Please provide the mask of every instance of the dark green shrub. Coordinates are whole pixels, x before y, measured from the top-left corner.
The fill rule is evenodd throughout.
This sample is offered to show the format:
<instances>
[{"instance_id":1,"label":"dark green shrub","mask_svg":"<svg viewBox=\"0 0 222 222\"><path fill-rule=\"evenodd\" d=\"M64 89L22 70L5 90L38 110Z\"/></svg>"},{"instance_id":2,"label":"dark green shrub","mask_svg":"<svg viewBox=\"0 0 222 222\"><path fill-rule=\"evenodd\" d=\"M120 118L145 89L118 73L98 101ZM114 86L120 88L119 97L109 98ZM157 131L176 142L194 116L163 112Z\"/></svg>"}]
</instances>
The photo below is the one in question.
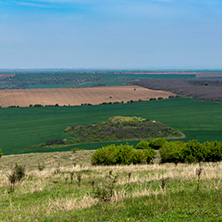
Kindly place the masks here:
<instances>
[{"instance_id":1,"label":"dark green shrub","mask_svg":"<svg viewBox=\"0 0 222 222\"><path fill-rule=\"evenodd\" d=\"M1 148L0 151L0 159L3 154Z\"/></svg>"},{"instance_id":2,"label":"dark green shrub","mask_svg":"<svg viewBox=\"0 0 222 222\"><path fill-rule=\"evenodd\" d=\"M14 169L13 167L13 172L14 172L16 176L16 180L19 181L20 181L24 178L25 174L25 167L21 165L18 165L16 162Z\"/></svg>"},{"instance_id":3,"label":"dark green shrub","mask_svg":"<svg viewBox=\"0 0 222 222\"><path fill-rule=\"evenodd\" d=\"M65 143L63 139L55 139L53 140L49 140L45 142L45 145L49 146L52 145L60 145Z\"/></svg>"},{"instance_id":4,"label":"dark green shrub","mask_svg":"<svg viewBox=\"0 0 222 222\"><path fill-rule=\"evenodd\" d=\"M149 141L149 146L154 149L160 149L167 141L163 138L159 138L155 139Z\"/></svg>"},{"instance_id":5,"label":"dark green shrub","mask_svg":"<svg viewBox=\"0 0 222 222\"><path fill-rule=\"evenodd\" d=\"M159 150L161 158L161 162L163 163L168 162L172 162L176 164L180 162L181 163L186 162L190 163L197 162L212 162L221 161L222 159L222 143L216 141L210 142L206 142L203 144L200 143L196 140L191 140L193 141L189 141L186 143L177 141L165 143Z\"/></svg>"},{"instance_id":6,"label":"dark green shrub","mask_svg":"<svg viewBox=\"0 0 222 222\"><path fill-rule=\"evenodd\" d=\"M39 104L35 104L34 107L43 107L43 105Z\"/></svg>"},{"instance_id":7,"label":"dark green shrub","mask_svg":"<svg viewBox=\"0 0 222 222\"><path fill-rule=\"evenodd\" d=\"M17 182L21 181L24 178L25 174L25 167L17 164L15 164L14 168L12 170L11 174L8 174L7 176L9 181L11 185L10 190L10 192L14 192L14 187L16 183Z\"/></svg>"},{"instance_id":8,"label":"dark green shrub","mask_svg":"<svg viewBox=\"0 0 222 222\"><path fill-rule=\"evenodd\" d=\"M206 152L205 157L205 161L208 162L214 162L221 161L222 159L222 143L218 142L219 141L215 141L209 142L208 141L204 143L203 146L204 147Z\"/></svg>"}]
</instances>

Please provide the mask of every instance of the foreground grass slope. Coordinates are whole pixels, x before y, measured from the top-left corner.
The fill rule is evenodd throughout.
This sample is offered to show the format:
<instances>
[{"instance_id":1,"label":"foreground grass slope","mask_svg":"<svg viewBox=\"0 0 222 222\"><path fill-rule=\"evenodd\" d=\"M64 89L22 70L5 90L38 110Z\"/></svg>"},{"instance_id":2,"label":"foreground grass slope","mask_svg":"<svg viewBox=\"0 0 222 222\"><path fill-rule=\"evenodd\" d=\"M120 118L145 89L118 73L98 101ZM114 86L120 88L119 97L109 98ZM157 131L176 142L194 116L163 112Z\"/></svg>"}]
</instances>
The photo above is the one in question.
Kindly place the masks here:
<instances>
[{"instance_id":1,"label":"foreground grass slope","mask_svg":"<svg viewBox=\"0 0 222 222\"><path fill-rule=\"evenodd\" d=\"M24 149L34 144L38 144L43 143L48 140L70 138L72 137L65 133L64 130L67 126L74 124L79 125L79 124L86 125L106 120L112 116L138 116L162 122L168 126L179 130L185 134L186 136L185 140L196 139L201 142L208 140L216 140L221 141L222 129L222 120L221 116L222 104L211 102L196 101L188 98L178 98L174 99L125 104L107 105L72 107L51 107L7 109L0 109L0 146L4 154L10 154L23 153ZM90 144L85 144L68 147L53 149L45 149L41 151L48 151L69 150L74 147L89 149L94 149L99 148L103 145L108 145L108 143L92 143ZM30 150L29 152L34 152L34 150Z\"/></svg>"},{"instance_id":2,"label":"foreground grass slope","mask_svg":"<svg viewBox=\"0 0 222 222\"><path fill-rule=\"evenodd\" d=\"M202 165L202 173L200 179L200 188L197 192L197 179L196 170L199 169L199 165L179 164L176 166L173 164L134 165L126 166L92 167L88 161L89 161L93 151L77 151L76 153L66 152L43 154L29 154L21 155L3 156L0 162L0 188L1 198L0 205L1 209L0 214L0 221L114 221L222 221L222 215L221 202L222 188L222 163L206 163ZM9 193L9 183L6 175L10 172L10 167L16 160L27 163L26 170L26 175L23 181L17 184L13 193ZM108 175L117 176L112 195L109 201L104 202L99 196L95 197L95 190L99 187L103 187L109 183L108 179ZM47 167L40 172L37 167L39 162ZM78 175L81 175L81 183L78 182ZM71 173L73 173L73 181L71 182ZM86 161L75 162L81 159Z\"/></svg>"}]
</instances>

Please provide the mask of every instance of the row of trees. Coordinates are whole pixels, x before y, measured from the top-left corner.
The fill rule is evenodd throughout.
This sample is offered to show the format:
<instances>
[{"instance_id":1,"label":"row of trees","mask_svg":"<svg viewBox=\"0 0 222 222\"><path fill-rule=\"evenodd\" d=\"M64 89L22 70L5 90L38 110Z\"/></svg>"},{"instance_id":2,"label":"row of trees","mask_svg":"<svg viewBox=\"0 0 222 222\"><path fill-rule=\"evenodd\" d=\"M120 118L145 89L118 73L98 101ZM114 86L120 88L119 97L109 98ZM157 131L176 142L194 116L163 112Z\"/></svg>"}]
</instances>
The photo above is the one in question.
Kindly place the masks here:
<instances>
[{"instance_id":1,"label":"row of trees","mask_svg":"<svg viewBox=\"0 0 222 222\"><path fill-rule=\"evenodd\" d=\"M196 140L186 142L178 141L173 141L169 142L162 138L151 140L149 142L141 140L137 145L135 150L134 147L127 144L117 146L113 144L102 148L97 150L92 157L91 161L93 165L99 165L132 164L143 164L152 162L156 154L155 150L159 150L161 160L159 161L162 163L176 163L174 164L183 163L206 162L213 162L222 161L222 143L217 141L201 143Z\"/></svg>"},{"instance_id":2,"label":"row of trees","mask_svg":"<svg viewBox=\"0 0 222 222\"><path fill-rule=\"evenodd\" d=\"M201 143L196 140L191 140L193 141L189 141L186 143L181 141L177 141L167 142L159 149L160 154L162 163L171 162L176 163L174 164L189 162L187 163L200 162L214 162L221 161L222 159L222 143L217 141L216 141Z\"/></svg>"}]
</instances>

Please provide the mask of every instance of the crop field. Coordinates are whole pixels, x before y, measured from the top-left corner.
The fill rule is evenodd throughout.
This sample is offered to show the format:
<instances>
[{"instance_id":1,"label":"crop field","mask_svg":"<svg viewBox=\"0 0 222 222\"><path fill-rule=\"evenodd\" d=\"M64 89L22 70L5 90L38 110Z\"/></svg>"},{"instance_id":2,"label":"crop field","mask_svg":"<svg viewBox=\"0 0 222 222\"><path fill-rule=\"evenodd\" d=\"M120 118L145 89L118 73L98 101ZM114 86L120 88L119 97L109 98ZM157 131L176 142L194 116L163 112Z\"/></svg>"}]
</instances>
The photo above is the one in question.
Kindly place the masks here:
<instances>
[{"instance_id":1,"label":"crop field","mask_svg":"<svg viewBox=\"0 0 222 222\"><path fill-rule=\"evenodd\" d=\"M136 81L131 83L133 84L137 84L141 86L156 90L164 90L173 92L180 95L185 96L191 97L195 99L201 100L205 100L218 101L222 102L222 80L187 80L183 79L183 80L176 79L172 80L166 79L157 80L153 79L154 80L150 80Z\"/></svg>"},{"instance_id":2,"label":"crop field","mask_svg":"<svg viewBox=\"0 0 222 222\"><path fill-rule=\"evenodd\" d=\"M222 221L221 197L222 193L222 163L202 163L201 168L200 181L198 180L197 172L200 168L198 164L160 164L156 163L147 165L95 166L90 166L90 157L94 151L78 151L74 153L70 152L66 152L42 154L29 154L21 155L3 156L0 162L0 184L1 202L0 221L10 222L15 221L93 221L150 221L154 222L161 221ZM16 183L12 193L10 183L7 175L11 173L11 168L15 162L25 165L25 174L22 180Z\"/></svg>"},{"instance_id":3,"label":"crop field","mask_svg":"<svg viewBox=\"0 0 222 222\"><path fill-rule=\"evenodd\" d=\"M222 108L222 104L214 102L200 101L193 100L189 98L175 98L173 99L122 104L104 105L68 107L44 107L22 108L4 108L0 109L0 136L1 134L0 145L4 154L14 154L28 152L44 152L70 150L75 147L86 149L97 149L104 145L107 145L113 142L103 143L89 143L60 148L36 150L25 150L32 145L43 143L51 139L70 139L71 137L63 131L66 127L72 125L86 125L102 121L106 121L109 117L116 116L137 116L154 120L159 121L175 129L179 130L187 136L184 140L198 139L200 142L216 140L222 141L222 117L221 112ZM128 141L133 145L134 141Z\"/></svg>"},{"instance_id":4,"label":"crop field","mask_svg":"<svg viewBox=\"0 0 222 222\"><path fill-rule=\"evenodd\" d=\"M93 104L91 105L99 104L105 102L126 102L131 100L138 101L139 99L144 100L148 100L151 98L156 98L156 99L160 97L165 98L175 95L169 92L158 90L152 90L137 86L130 85L130 86L89 87L85 88L67 88L45 89L24 89L4 90L0 90L0 106L5 107L13 106L28 107L30 104L53 105L57 104L62 105L70 105Z\"/></svg>"},{"instance_id":5,"label":"crop field","mask_svg":"<svg viewBox=\"0 0 222 222\"><path fill-rule=\"evenodd\" d=\"M181 74L172 73L144 72L113 72L109 71L93 72L75 72L59 71L55 72L51 71L52 72L29 72L21 73L17 72L12 74L8 73L0 73L0 78L2 74L2 78L0 80L0 89L24 89L47 88L53 88L76 87L80 87L102 85L125 85L131 81L149 79L194 79L196 75L193 73L179 73Z\"/></svg>"}]
</instances>

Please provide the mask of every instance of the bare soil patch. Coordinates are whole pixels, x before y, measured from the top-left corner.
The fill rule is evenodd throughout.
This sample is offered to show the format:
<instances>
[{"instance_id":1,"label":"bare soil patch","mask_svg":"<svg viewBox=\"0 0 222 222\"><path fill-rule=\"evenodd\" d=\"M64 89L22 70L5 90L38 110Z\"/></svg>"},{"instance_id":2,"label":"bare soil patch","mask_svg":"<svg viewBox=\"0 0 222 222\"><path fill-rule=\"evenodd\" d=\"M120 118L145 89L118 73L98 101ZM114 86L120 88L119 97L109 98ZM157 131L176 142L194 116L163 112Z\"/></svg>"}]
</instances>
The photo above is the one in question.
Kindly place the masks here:
<instances>
[{"instance_id":1,"label":"bare soil patch","mask_svg":"<svg viewBox=\"0 0 222 222\"><path fill-rule=\"evenodd\" d=\"M16 75L14 74L0 74L0 78L14 77Z\"/></svg>"},{"instance_id":2,"label":"bare soil patch","mask_svg":"<svg viewBox=\"0 0 222 222\"><path fill-rule=\"evenodd\" d=\"M205 74L199 73L201 74L196 74L196 78L214 78L219 77L217 78L222 78L222 73L203 73Z\"/></svg>"},{"instance_id":3,"label":"bare soil patch","mask_svg":"<svg viewBox=\"0 0 222 222\"><path fill-rule=\"evenodd\" d=\"M170 72L164 71L162 72L126 72L123 74L141 74L156 75L154 74L163 75L170 75L168 74L172 75L170 74L181 75L187 75L185 74L191 75L198 74L195 72L181 72L183 71L179 72ZM113 73L116 74L120 74L119 72L115 72L117 73Z\"/></svg>"},{"instance_id":4,"label":"bare soil patch","mask_svg":"<svg viewBox=\"0 0 222 222\"><path fill-rule=\"evenodd\" d=\"M191 97L198 100L217 101L222 102L222 81L220 80L209 80L209 79L204 81L202 80L188 80L170 79L172 80L166 79L157 80L155 79L150 79L152 80L136 81L132 82L132 84L137 84L141 86L156 90L163 90L170 91L179 95Z\"/></svg>"},{"instance_id":5,"label":"bare soil patch","mask_svg":"<svg viewBox=\"0 0 222 222\"><path fill-rule=\"evenodd\" d=\"M98 87L76 88L66 88L44 89L20 89L4 90L0 90L0 106L2 107L15 106L26 107L31 104L52 105L59 104L60 106L65 105L73 105L90 104L94 105L99 104L105 102L126 102L131 100L135 101L142 100L148 100L151 98L160 98L158 97L167 98L175 94L168 92L160 90L152 90L138 86L131 85L129 86L118 86Z\"/></svg>"}]
</instances>

